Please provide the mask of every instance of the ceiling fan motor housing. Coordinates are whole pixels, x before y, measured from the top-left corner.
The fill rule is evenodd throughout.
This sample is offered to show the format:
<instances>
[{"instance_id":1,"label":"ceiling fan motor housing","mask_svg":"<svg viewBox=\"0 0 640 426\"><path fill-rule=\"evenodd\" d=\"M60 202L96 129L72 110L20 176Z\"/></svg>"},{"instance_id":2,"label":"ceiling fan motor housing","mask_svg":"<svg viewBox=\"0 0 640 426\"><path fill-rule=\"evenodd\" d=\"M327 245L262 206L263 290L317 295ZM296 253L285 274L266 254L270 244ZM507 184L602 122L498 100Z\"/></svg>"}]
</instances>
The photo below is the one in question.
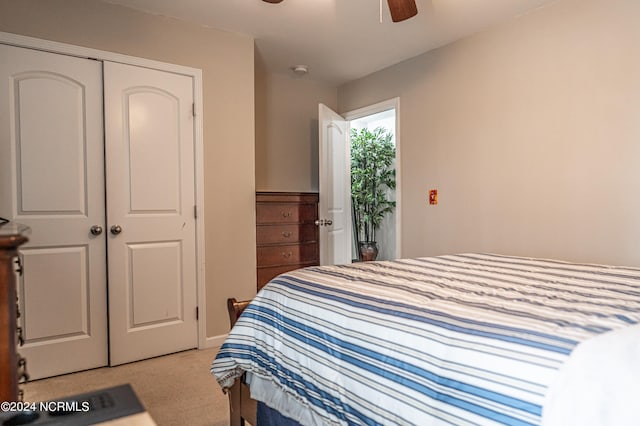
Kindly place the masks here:
<instances>
[{"instance_id":1,"label":"ceiling fan motor housing","mask_svg":"<svg viewBox=\"0 0 640 426\"><path fill-rule=\"evenodd\" d=\"M393 22L400 22L410 18L418 14L417 6L415 0L387 0L387 1L392 19ZM265 2L276 4L281 2L284 0L262 0Z\"/></svg>"}]
</instances>

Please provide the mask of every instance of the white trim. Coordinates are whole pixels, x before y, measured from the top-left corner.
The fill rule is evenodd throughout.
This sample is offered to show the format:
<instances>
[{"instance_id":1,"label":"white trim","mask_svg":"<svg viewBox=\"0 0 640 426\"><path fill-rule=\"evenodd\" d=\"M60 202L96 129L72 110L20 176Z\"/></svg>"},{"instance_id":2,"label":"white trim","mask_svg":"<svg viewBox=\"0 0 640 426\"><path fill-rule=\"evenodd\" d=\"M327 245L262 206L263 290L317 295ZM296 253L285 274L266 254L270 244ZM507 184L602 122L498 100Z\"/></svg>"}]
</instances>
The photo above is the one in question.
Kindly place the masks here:
<instances>
[{"instance_id":1,"label":"white trim","mask_svg":"<svg viewBox=\"0 0 640 426\"><path fill-rule=\"evenodd\" d=\"M208 348L219 347L223 344L228 335L228 333L226 334L216 336L208 337L207 337L204 345L199 349L204 349Z\"/></svg>"},{"instance_id":2,"label":"white trim","mask_svg":"<svg viewBox=\"0 0 640 426\"><path fill-rule=\"evenodd\" d=\"M19 47L28 48L72 56L114 62L175 73L192 77L194 82L193 88L196 115L194 121L195 182L196 186L195 201L197 206L198 216L196 223L196 268L197 290L197 302L199 310L198 331L198 349L207 347L209 340L206 335L206 289L205 266L205 251L204 208L205 204L204 191L204 173L203 122L202 113L203 109L202 78L202 71L199 69L120 54L112 52L99 50L4 32L0 32L0 43Z\"/></svg>"},{"instance_id":3,"label":"white trim","mask_svg":"<svg viewBox=\"0 0 640 426\"><path fill-rule=\"evenodd\" d=\"M207 324L206 317L206 294L205 229L205 199L204 180L203 103L202 71L198 69L193 76L194 82L194 92L195 114L194 126L195 150L194 166L195 168L195 197L197 209L196 230L196 244L197 300L199 312L198 329L198 347L202 348L206 347L207 333L206 328Z\"/></svg>"},{"instance_id":4,"label":"white trim","mask_svg":"<svg viewBox=\"0 0 640 426\"><path fill-rule=\"evenodd\" d=\"M195 77L196 73L201 74L201 70L194 68L152 60L125 55L113 52L105 51L79 46L14 34L4 32L0 32L0 43L21 47L28 48L72 56L113 62L166 71Z\"/></svg>"},{"instance_id":5,"label":"white trim","mask_svg":"<svg viewBox=\"0 0 640 426\"><path fill-rule=\"evenodd\" d=\"M344 113L343 117L349 121L361 118L389 110L394 109L398 110L400 103L400 98L396 97L388 100L383 101L351 111Z\"/></svg>"},{"instance_id":6,"label":"white trim","mask_svg":"<svg viewBox=\"0 0 640 426\"><path fill-rule=\"evenodd\" d=\"M395 136L396 152L396 189L395 193L396 199L396 258L402 258L402 252L402 187L401 180L402 176L401 159L401 137L400 114L400 98L396 97L391 99L383 101L348 112L342 115L348 122L361 118L378 113L390 110L395 109L396 132Z\"/></svg>"}]
</instances>

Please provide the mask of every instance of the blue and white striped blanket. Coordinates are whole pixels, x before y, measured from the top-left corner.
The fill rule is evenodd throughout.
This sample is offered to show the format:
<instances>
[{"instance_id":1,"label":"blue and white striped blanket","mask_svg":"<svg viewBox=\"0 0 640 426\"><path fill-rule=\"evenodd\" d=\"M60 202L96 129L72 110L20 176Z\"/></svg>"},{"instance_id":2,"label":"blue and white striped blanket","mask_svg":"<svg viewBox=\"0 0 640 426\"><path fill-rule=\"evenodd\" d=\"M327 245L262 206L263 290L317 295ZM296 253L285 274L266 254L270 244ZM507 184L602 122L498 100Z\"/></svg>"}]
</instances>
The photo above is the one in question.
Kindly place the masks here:
<instances>
[{"instance_id":1,"label":"blue and white striped blanket","mask_svg":"<svg viewBox=\"0 0 640 426\"><path fill-rule=\"evenodd\" d=\"M237 322L214 360L212 372L222 387L228 389L241 374L247 371L253 397L304 424L525 425L540 425L545 394L574 348L581 342L608 331L640 323L640 269L566 263L557 261L493 255L465 254L434 257L306 268L279 276L261 290Z\"/></svg>"}]
</instances>

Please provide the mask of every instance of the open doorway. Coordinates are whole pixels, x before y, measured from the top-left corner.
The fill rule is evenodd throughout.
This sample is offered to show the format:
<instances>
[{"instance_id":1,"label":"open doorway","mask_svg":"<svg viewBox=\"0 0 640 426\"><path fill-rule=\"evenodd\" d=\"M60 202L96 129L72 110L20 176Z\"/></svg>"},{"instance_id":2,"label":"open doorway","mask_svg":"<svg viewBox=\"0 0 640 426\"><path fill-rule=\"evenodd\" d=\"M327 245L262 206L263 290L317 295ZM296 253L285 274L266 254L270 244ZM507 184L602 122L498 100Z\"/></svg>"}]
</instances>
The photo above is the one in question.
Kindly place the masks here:
<instances>
[{"instance_id":1,"label":"open doorway","mask_svg":"<svg viewBox=\"0 0 640 426\"><path fill-rule=\"evenodd\" d=\"M396 202L395 208L383 218L380 226L376 234L376 239L378 247L378 254L376 260L387 260L401 257L400 230L400 184L399 140L397 132L399 112L399 99L395 98L390 100L382 102L347 113L343 116L349 123L350 128L359 132L363 129L367 129L372 132L379 128L384 129L384 132L390 134L392 143L395 147L395 160L393 166L396 171L396 189L388 191L388 199ZM358 259L358 243L356 234L352 232L352 259Z\"/></svg>"},{"instance_id":2,"label":"open doorway","mask_svg":"<svg viewBox=\"0 0 640 426\"><path fill-rule=\"evenodd\" d=\"M393 133L393 141L395 145L395 161L396 179L395 199L396 205L392 216L387 217L382 230L377 231L384 240L382 253L378 252L377 260L401 258L401 175L401 148L399 131L400 125L400 111L399 98L395 98L349 112L343 116L338 114L323 104L319 104L319 155L318 159L319 183L318 219L316 223L319 227L319 235L320 265L335 265L351 263L354 259L358 259L357 243L352 232L351 186L350 171L350 126L359 126L385 124Z\"/></svg>"}]
</instances>

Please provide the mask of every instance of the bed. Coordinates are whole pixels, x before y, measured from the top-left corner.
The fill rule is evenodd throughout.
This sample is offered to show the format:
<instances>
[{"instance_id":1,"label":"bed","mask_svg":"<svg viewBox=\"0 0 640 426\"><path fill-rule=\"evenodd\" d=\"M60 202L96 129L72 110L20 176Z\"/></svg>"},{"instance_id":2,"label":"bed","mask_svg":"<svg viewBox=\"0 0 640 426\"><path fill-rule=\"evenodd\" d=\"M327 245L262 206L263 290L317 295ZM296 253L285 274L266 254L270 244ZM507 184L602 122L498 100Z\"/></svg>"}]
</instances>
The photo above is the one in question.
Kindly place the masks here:
<instances>
[{"instance_id":1,"label":"bed","mask_svg":"<svg viewBox=\"0 0 640 426\"><path fill-rule=\"evenodd\" d=\"M640 269L575 263L491 254L463 254L306 268L277 276L246 306L235 306L242 312L214 360L211 371L224 391L230 391L232 425L255 421L256 405L304 425L335 424L499 425L640 424L636 400L640 394L640 288Z\"/></svg>"}]
</instances>

